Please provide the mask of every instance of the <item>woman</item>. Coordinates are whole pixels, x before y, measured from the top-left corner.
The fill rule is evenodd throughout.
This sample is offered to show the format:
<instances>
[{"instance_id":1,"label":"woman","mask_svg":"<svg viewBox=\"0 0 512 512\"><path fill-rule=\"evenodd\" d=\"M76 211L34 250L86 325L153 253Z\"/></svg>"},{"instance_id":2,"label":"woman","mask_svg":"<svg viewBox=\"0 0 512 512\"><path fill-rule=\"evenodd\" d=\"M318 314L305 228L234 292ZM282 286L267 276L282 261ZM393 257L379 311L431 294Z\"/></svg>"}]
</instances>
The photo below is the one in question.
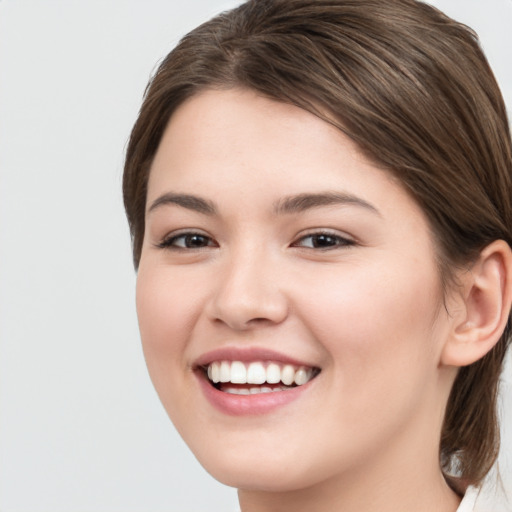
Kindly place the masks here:
<instances>
[{"instance_id":1,"label":"woman","mask_svg":"<svg viewBox=\"0 0 512 512\"><path fill-rule=\"evenodd\" d=\"M253 0L208 22L187 35L165 59L150 84L128 147L124 179L124 194L138 272L137 307L144 351L152 381L172 421L201 463L216 479L238 488L241 511L461 511L473 510L475 492L495 459L499 443L496 416L497 383L510 336L510 311L512 299L512 150L505 108L497 84L472 32L426 4L410 0Z\"/></svg>"}]
</instances>

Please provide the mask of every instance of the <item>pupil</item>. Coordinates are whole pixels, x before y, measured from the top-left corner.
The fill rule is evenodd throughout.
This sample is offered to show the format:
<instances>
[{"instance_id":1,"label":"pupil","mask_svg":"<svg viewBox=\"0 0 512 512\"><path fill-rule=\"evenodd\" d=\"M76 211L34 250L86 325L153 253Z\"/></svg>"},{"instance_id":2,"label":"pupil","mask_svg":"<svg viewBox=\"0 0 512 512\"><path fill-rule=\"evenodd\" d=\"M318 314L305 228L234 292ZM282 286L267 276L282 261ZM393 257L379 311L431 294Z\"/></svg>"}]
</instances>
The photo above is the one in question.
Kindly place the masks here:
<instances>
[{"instance_id":1,"label":"pupil","mask_svg":"<svg viewBox=\"0 0 512 512\"><path fill-rule=\"evenodd\" d=\"M335 244L335 242L334 237L333 237L329 235L317 235L314 240L314 246L317 247L322 247L331 246Z\"/></svg>"},{"instance_id":2,"label":"pupil","mask_svg":"<svg viewBox=\"0 0 512 512\"><path fill-rule=\"evenodd\" d=\"M186 242L187 242L187 246L192 247L204 247L206 244L206 237L205 237L201 235L190 235L189 237L188 235Z\"/></svg>"}]
</instances>

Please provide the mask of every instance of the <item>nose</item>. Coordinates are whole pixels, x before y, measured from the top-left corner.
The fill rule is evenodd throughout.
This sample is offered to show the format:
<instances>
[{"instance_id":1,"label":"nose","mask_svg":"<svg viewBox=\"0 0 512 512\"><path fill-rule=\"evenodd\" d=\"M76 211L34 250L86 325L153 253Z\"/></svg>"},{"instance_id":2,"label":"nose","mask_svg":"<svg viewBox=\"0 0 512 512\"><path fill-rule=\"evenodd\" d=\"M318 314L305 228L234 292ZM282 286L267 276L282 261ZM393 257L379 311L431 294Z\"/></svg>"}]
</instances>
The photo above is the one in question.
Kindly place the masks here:
<instances>
[{"instance_id":1,"label":"nose","mask_svg":"<svg viewBox=\"0 0 512 512\"><path fill-rule=\"evenodd\" d=\"M242 331L279 324L285 320L288 315L288 300L281 286L281 274L279 270L279 265L260 254L244 252L225 261L217 276L216 281L217 285L209 306L209 315L212 320L223 323L234 330Z\"/></svg>"}]
</instances>

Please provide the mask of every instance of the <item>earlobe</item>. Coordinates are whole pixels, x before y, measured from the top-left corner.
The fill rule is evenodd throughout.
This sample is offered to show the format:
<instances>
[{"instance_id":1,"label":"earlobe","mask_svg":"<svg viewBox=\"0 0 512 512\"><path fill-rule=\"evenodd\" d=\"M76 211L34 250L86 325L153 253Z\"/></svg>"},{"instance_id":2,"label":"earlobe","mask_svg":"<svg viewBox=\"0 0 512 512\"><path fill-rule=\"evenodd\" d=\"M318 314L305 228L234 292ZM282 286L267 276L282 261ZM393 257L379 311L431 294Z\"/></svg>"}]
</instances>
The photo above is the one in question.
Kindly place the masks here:
<instances>
[{"instance_id":1,"label":"earlobe","mask_svg":"<svg viewBox=\"0 0 512 512\"><path fill-rule=\"evenodd\" d=\"M441 359L442 365L459 367L470 365L485 356L499 340L504 330L510 314L512 298L512 251L508 244L502 240L498 240L484 248L470 270L460 277L462 288L460 299L463 303L459 310L462 314L453 316L453 324L449 335L443 348Z\"/></svg>"}]
</instances>

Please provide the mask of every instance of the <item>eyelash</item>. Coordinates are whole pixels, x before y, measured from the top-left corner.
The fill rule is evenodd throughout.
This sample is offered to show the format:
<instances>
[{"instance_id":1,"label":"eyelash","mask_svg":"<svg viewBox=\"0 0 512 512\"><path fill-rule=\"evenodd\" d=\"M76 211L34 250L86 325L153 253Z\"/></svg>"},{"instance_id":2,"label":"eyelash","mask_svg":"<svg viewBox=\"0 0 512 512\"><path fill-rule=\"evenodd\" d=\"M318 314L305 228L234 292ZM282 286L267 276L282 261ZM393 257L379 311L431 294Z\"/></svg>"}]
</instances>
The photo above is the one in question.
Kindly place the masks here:
<instances>
[{"instance_id":1,"label":"eyelash","mask_svg":"<svg viewBox=\"0 0 512 512\"><path fill-rule=\"evenodd\" d=\"M320 231L303 235L290 245L293 247L322 251L328 251L343 247L350 247L356 245L356 241L328 231ZM204 233L190 231L171 235L165 238L155 246L159 248L180 251L184 251L201 250L210 247L218 247L217 243L210 237ZM190 245L194 237L201 239L205 244L197 246ZM306 239L311 239L311 244L305 245L303 244ZM176 245L179 240L183 240L183 245Z\"/></svg>"},{"instance_id":2,"label":"eyelash","mask_svg":"<svg viewBox=\"0 0 512 512\"><path fill-rule=\"evenodd\" d=\"M328 231L321 231L304 235L291 245L291 246L322 251L332 250L337 248L354 246L356 242L353 240ZM330 242L323 246L314 246L314 241L311 246L300 245L300 243L307 239L312 240L316 238L317 242L322 238L324 238L324 242L328 241Z\"/></svg>"},{"instance_id":3,"label":"eyelash","mask_svg":"<svg viewBox=\"0 0 512 512\"><path fill-rule=\"evenodd\" d=\"M213 239L207 235L199 232L183 232L178 234L174 234L163 239L157 246L162 249L179 250L199 250L203 249L207 247L217 247L216 243L212 244ZM205 240L207 243L204 245L194 247L194 246L186 246L186 239L189 241L195 237L197 237ZM181 239L185 242L185 246L176 245L176 242Z\"/></svg>"}]
</instances>

